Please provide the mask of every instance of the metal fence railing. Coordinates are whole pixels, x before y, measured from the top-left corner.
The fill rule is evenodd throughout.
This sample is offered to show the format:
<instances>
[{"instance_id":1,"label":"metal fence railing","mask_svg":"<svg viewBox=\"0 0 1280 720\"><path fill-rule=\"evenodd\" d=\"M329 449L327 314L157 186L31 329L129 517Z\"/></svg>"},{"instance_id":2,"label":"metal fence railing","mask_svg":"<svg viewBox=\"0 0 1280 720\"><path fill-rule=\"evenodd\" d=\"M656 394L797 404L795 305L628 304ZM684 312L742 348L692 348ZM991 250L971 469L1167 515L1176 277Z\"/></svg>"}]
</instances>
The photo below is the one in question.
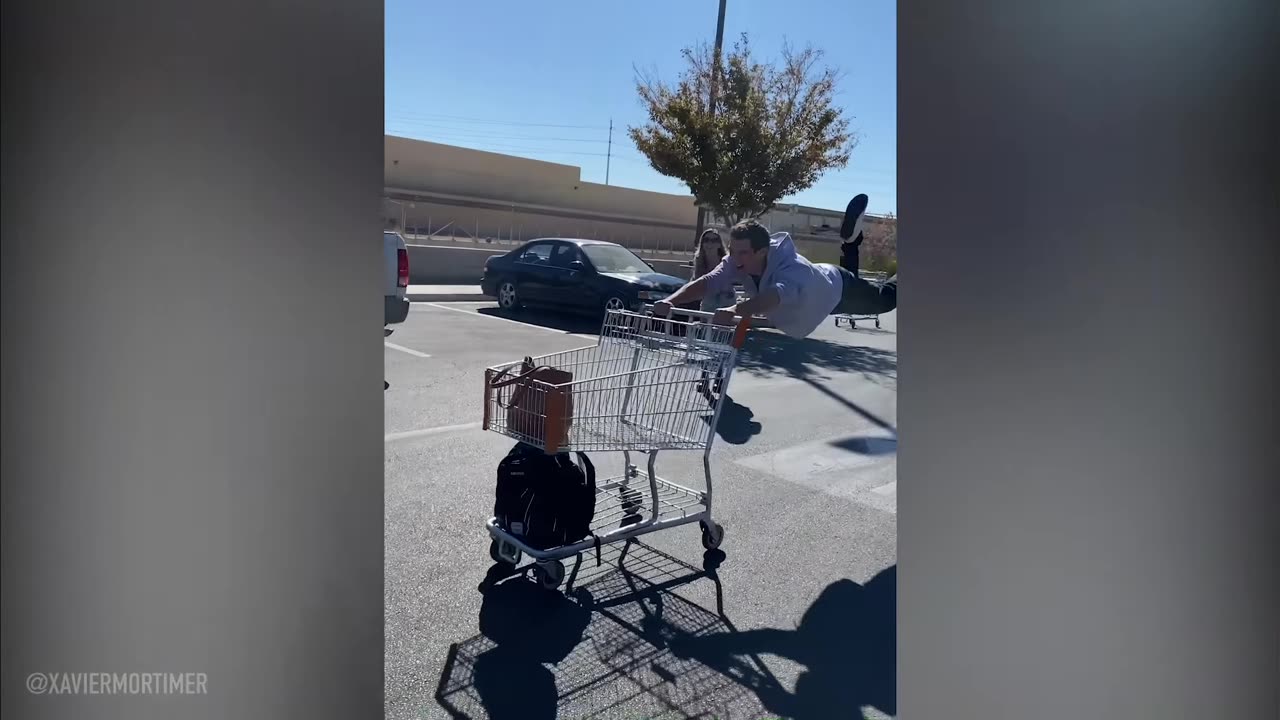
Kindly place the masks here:
<instances>
[{"instance_id":1,"label":"metal fence railing","mask_svg":"<svg viewBox=\"0 0 1280 720\"><path fill-rule=\"evenodd\" d=\"M647 254L678 255L692 253L694 231L674 228L544 216L523 212L498 213L482 210L470 212L465 208L428 209L394 200L386 200L384 211L384 222L387 228L400 231L410 243L444 243L474 245L514 246L538 237L569 237L610 241Z\"/></svg>"},{"instance_id":2,"label":"metal fence railing","mask_svg":"<svg viewBox=\"0 0 1280 720\"><path fill-rule=\"evenodd\" d=\"M616 222L587 217L541 214L512 206L508 211L383 198L384 221L387 228L398 230L410 244L454 244L462 246L493 246L510 248L539 237L571 237L601 240L618 243L648 257L691 258L696 238L695 227L682 228L666 224L645 225L634 222ZM771 229L791 232L798 251L813 262L839 263L841 241L838 234L811 234L804 228L785 225Z\"/></svg>"}]
</instances>

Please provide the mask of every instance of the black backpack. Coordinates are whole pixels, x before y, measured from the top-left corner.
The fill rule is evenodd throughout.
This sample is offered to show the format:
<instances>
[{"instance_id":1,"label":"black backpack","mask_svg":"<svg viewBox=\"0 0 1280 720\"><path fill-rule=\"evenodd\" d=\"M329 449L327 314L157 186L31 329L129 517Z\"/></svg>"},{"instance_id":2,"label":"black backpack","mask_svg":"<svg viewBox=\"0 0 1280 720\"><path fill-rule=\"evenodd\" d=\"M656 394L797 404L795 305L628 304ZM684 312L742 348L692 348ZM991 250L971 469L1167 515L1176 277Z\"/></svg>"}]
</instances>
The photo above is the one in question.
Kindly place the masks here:
<instances>
[{"instance_id":1,"label":"black backpack","mask_svg":"<svg viewBox=\"0 0 1280 720\"><path fill-rule=\"evenodd\" d=\"M494 515L502 528L518 537L530 547L541 550L576 543L593 534L590 527L595 512L596 498L596 482L594 466L584 452L576 452L587 472L581 469L567 452L548 454L537 448L523 443L517 443L498 465Z\"/></svg>"}]
</instances>

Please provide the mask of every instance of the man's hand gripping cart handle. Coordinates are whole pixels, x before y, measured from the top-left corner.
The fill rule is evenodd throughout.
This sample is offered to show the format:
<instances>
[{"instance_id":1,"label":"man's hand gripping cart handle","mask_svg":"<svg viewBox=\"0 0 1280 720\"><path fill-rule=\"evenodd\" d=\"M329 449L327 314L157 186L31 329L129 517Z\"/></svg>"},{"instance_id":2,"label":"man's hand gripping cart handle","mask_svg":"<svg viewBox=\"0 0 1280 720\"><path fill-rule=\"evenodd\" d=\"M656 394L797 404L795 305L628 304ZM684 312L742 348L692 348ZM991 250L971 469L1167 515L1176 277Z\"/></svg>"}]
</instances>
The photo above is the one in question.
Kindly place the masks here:
<instances>
[{"instance_id":1,"label":"man's hand gripping cart handle","mask_svg":"<svg viewBox=\"0 0 1280 720\"><path fill-rule=\"evenodd\" d=\"M679 308L661 303L643 305L643 309L647 314L660 318L675 319L679 317L686 317L691 320L728 327L737 326L732 341L732 346L736 349L741 349L751 324L751 318L720 312L708 312L697 310Z\"/></svg>"}]
</instances>

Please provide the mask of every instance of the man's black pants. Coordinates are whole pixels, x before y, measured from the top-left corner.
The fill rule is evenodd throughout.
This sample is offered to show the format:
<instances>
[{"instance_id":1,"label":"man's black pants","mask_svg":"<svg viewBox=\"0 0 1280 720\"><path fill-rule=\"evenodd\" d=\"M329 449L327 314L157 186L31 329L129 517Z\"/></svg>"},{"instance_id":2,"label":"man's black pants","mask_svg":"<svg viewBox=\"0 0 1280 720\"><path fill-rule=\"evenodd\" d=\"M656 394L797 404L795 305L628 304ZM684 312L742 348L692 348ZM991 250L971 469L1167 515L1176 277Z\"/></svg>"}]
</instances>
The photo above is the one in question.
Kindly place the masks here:
<instances>
[{"instance_id":1,"label":"man's black pants","mask_svg":"<svg viewBox=\"0 0 1280 720\"><path fill-rule=\"evenodd\" d=\"M883 284L873 283L863 279L844 267L839 267L843 286L841 300L830 314L869 315L884 314L896 309L896 274Z\"/></svg>"}]
</instances>

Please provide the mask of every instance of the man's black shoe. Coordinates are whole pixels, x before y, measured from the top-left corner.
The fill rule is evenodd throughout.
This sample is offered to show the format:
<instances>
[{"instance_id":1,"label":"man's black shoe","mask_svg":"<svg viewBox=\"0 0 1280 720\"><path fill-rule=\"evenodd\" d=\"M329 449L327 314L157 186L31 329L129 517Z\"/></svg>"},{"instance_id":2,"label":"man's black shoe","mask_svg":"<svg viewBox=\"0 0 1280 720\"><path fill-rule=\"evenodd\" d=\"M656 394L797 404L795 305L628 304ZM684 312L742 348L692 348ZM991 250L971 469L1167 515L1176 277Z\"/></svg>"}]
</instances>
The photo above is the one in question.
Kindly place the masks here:
<instances>
[{"instance_id":1,"label":"man's black shoe","mask_svg":"<svg viewBox=\"0 0 1280 720\"><path fill-rule=\"evenodd\" d=\"M859 194L852 199L847 206L840 230L840 237L846 241L856 237L860 232L860 222L865 212L869 202L869 197L865 194Z\"/></svg>"}]
</instances>

